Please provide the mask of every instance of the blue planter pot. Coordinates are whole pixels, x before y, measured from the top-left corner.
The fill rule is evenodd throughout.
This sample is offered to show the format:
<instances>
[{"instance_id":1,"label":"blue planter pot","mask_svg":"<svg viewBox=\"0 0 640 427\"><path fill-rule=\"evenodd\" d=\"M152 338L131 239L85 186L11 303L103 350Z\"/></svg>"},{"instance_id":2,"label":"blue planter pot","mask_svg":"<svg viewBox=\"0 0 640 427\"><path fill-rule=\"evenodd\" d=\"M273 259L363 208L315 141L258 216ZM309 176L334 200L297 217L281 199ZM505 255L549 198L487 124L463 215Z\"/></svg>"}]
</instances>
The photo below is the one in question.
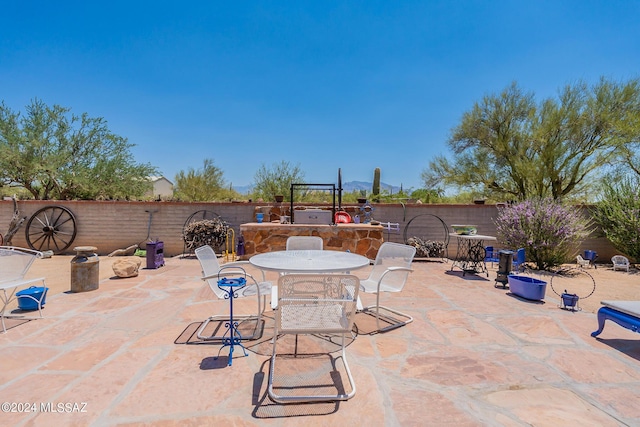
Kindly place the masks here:
<instances>
[{"instance_id":1,"label":"blue planter pot","mask_svg":"<svg viewBox=\"0 0 640 427\"><path fill-rule=\"evenodd\" d=\"M563 305L565 308L574 309L576 306L578 302L579 298L576 294L562 293L561 297Z\"/></svg>"},{"instance_id":2,"label":"blue planter pot","mask_svg":"<svg viewBox=\"0 0 640 427\"><path fill-rule=\"evenodd\" d=\"M19 309L25 311L29 311L38 310L38 301L42 302L40 303L41 307L44 307L46 300L46 294L49 288L32 286L31 287L23 290L16 293Z\"/></svg>"},{"instance_id":3,"label":"blue planter pot","mask_svg":"<svg viewBox=\"0 0 640 427\"><path fill-rule=\"evenodd\" d=\"M508 278L509 288L512 293L523 298L531 300L540 300L544 299L546 291L547 282L527 276L509 275Z\"/></svg>"}]
</instances>

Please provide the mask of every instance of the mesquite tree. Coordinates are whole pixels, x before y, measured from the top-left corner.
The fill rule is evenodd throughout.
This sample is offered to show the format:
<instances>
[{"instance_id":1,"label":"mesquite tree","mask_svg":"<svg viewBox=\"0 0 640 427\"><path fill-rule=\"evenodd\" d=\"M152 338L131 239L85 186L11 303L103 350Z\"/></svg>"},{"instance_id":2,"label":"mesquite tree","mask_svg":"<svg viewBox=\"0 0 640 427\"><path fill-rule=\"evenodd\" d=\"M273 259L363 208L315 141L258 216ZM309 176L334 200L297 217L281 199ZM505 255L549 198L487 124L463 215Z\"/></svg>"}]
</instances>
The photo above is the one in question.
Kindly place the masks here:
<instances>
[{"instance_id":1,"label":"mesquite tree","mask_svg":"<svg viewBox=\"0 0 640 427\"><path fill-rule=\"evenodd\" d=\"M560 91L558 97L536 102L533 93L525 93L514 83L497 95L490 95L475 104L472 109L464 114L460 124L454 128L448 144L454 155L453 160L438 155L421 174L427 189L443 184L477 192L499 200L525 200L532 197L560 199L570 195L593 194L585 193L603 167L625 155L627 147L640 141L640 78L621 83L602 79L592 87L582 83L567 86Z\"/></svg>"},{"instance_id":2,"label":"mesquite tree","mask_svg":"<svg viewBox=\"0 0 640 427\"><path fill-rule=\"evenodd\" d=\"M35 199L83 199L140 197L153 186L147 177L157 174L156 168L148 164L136 164L130 151L132 145L126 139L111 132L103 118L91 118L85 113L79 116L70 113L70 109L55 105L51 107L36 99L26 107L26 114L16 113L0 102L0 180L3 185L24 187Z\"/></svg>"}]
</instances>

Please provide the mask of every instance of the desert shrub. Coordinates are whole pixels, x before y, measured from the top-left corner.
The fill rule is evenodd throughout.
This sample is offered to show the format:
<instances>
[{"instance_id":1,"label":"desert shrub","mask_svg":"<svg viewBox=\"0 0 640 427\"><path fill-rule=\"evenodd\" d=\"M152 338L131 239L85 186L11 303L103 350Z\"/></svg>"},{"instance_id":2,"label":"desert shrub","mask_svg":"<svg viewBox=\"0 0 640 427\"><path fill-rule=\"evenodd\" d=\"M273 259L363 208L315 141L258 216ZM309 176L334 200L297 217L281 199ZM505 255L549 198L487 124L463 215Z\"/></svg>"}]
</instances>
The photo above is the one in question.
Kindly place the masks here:
<instances>
[{"instance_id":1,"label":"desert shrub","mask_svg":"<svg viewBox=\"0 0 640 427\"><path fill-rule=\"evenodd\" d=\"M210 246L215 250L221 247L226 241L229 225L220 218L216 218L214 219L207 219L190 223L184 228L183 237L187 249L192 251L199 247L206 245Z\"/></svg>"},{"instance_id":2,"label":"desert shrub","mask_svg":"<svg viewBox=\"0 0 640 427\"><path fill-rule=\"evenodd\" d=\"M602 198L595 206L592 213L594 219L600 226L605 235L616 249L638 261L640 257L640 183L638 179L633 180L628 179L613 183L609 182L604 184Z\"/></svg>"},{"instance_id":3,"label":"desert shrub","mask_svg":"<svg viewBox=\"0 0 640 427\"><path fill-rule=\"evenodd\" d=\"M579 209L573 206L565 206L559 201L548 198L544 199L533 199L500 209L497 217L494 221L500 239L511 249L525 248L527 261L535 263L538 269L546 270L568 261L575 253L580 242L590 234L590 220L584 217Z\"/></svg>"}]
</instances>

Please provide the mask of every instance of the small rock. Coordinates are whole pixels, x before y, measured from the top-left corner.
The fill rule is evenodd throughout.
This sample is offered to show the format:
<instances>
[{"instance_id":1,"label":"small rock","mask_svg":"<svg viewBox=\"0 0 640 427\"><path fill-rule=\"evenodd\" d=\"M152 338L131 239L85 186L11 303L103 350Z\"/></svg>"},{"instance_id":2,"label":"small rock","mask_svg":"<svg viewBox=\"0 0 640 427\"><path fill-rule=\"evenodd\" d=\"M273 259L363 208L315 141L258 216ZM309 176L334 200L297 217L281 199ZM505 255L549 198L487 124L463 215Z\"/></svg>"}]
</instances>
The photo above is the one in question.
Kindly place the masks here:
<instances>
[{"instance_id":1,"label":"small rock","mask_svg":"<svg viewBox=\"0 0 640 427\"><path fill-rule=\"evenodd\" d=\"M52 250L42 251L42 258L44 259L51 258L54 254L54 252Z\"/></svg>"},{"instance_id":2,"label":"small rock","mask_svg":"<svg viewBox=\"0 0 640 427\"><path fill-rule=\"evenodd\" d=\"M138 275L140 264L141 266L141 259L137 257L126 257L121 259L116 260L112 265L113 270L115 274L119 277L123 278L134 277Z\"/></svg>"}]
</instances>

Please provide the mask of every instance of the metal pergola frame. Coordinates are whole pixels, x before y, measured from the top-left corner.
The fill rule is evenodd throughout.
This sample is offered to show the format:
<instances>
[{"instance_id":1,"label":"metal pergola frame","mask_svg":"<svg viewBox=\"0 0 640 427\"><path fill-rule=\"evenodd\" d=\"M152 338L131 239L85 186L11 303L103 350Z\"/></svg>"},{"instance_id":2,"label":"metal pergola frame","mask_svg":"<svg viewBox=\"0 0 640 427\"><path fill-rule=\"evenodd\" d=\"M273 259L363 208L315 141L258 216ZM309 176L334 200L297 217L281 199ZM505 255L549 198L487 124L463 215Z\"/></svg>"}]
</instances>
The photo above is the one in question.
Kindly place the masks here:
<instances>
[{"instance_id":1,"label":"metal pergola frame","mask_svg":"<svg viewBox=\"0 0 640 427\"><path fill-rule=\"evenodd\" d=\"M292 183L290 187L290 201L291 223L293 224L295 223L294 204L294 189L301 187L313 189L321 189L325 191L332 190L332 218L331 223L335 225L336 201L336 184L324 184L302 183ZM341 192L341 189L338 191Z\"/></svg>"}]
</instances>

